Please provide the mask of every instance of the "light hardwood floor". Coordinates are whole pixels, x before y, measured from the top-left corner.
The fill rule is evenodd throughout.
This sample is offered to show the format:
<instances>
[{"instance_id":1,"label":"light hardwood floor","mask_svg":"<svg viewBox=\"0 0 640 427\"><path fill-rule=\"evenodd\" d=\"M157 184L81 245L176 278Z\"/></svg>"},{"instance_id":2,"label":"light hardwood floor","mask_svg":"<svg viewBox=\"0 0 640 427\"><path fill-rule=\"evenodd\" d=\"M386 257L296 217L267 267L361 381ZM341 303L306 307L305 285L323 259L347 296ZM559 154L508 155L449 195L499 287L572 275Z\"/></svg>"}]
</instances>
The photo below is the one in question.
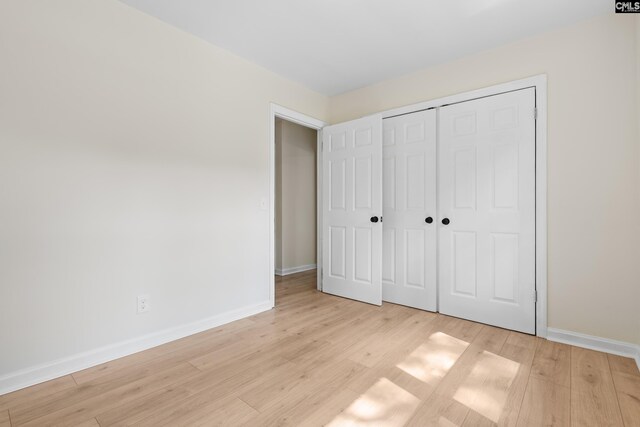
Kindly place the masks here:
<instances>
[{"instance_id":1,"label":"light hardwood floor","mask_svg":"<svg viewBox=\"0 0 640 427\"><path fill-rule=\"evenodd\" d=\"M243 426L293 425L462 426L506 425L640 426L640 374L633 360L564 345L468 321L389 304L380 308L315 292L315 272L308 272L277 279L277 308L273 310L140 353L0 397L0 427L62 425L85 426L139 425L144 426L222 425Z\"/></svg>"}]
</instances>

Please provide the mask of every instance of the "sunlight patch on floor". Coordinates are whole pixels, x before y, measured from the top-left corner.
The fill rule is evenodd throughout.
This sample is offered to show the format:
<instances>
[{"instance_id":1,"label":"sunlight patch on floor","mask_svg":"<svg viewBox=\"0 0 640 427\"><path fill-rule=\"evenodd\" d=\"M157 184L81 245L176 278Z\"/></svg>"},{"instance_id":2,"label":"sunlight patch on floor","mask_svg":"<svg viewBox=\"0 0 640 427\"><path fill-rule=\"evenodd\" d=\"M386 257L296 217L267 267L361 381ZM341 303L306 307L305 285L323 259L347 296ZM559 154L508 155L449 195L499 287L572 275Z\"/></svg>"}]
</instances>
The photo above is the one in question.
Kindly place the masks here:
<instances>
[{"instance_id":1,"label":"sunlight patch on floor","mask_svg":"<svg viewBox=\"0 0 640 427\"><path fill-rule=\"evenodd\" d=\"M413 414L421 402L417 397L385 378L381 378L346 409L335 417L327 426L358 426L362 425L391 426L403 426Z\"/></svg>"},{"instance_id":2,"label":"sunlight patch on floor","mask_svg":"<svg viewBox=\"0 0 640 427\"><path fill-rule=\"evenodd\" d=\"M407 358L396 366L408 374L426 383L434 383L442 378L449 370L469 345L467 342L455 338L441 332L436 332L430 336L428 340L411 353Z\"/></svg>"},{"instance_id":3,"label":"sunlight patch on floor","mask_svg":"<svg viewBox=\"0 0 640 427\"><path fill-rule=\"evenodd\" d=\"M498 422L508 395L509 389L518 372L520 364L487 351L483 351L470 373L454 394L454 399L494 422Z\"/></svg>"}]
</instances>

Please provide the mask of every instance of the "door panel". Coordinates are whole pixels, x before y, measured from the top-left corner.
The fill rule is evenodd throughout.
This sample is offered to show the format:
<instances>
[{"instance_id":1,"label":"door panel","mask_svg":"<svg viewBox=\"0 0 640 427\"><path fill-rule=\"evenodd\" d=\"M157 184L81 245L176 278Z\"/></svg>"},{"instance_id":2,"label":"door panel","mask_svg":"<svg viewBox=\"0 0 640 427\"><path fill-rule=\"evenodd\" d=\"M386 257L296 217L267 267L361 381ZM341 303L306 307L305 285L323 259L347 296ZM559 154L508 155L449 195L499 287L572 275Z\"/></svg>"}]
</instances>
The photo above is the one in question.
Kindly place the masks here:
<instances>
[{"instance_id":1,"label":"door panel","mask_svg":"<svg viewBox=\"0 0 640 427\"><path fill-rule=\"evenodd\" d=\"M381 300L382 252L382 222L372 223L370 217L381 217L382 210L382 131L380 114L349 122L323 128L323 182L328 183L324 188L323 200L329 201L323 205L323 240L330 243L323 245L323 259L328 260L322 280L324 292L365 302L380 305Z\"/></svg>"},{"instance_id":2,"label":"door panel","mask_svg":"<svg viewBox=\"0 0 640 427\"><path fill-rule=\"evenodd\" d=\"M407 155L406 160L406 206L408 210L412 210L419 209L424 210L425 206L425 153L418 153L416 154Z\"/></svg>"},{"instance_id":3,"label":"door panel","mask_svg":"<svg viewBox=\"0 0 640 427\"><path fill-rule=\"evenodd\" d=\"M346 227L329 227L330 231L329 247L330 251L329 266L328 270L330 277L342 279L346 279Z\"/></svg>"},{"instance_id":4,"label":"door panel","mask_svg":"<svg viewBox=\"0 0 640 427\"><path fill-rule=\"evenodd\" d=\"M529 333L535 332L535 91L531 88L442 107L439 111L439 216L437 225L439 230L439 302L442 313ZM443 217L450 220L448 226L442 223Z\"/></svg>"},{"instance_id":5,"label":"door panel","mask_svg":"<svg viewBox=\"0 0 640 427\"><path fill-rule=\"evenodd\" d=\"M396 231L394 228L390 228L385 225L383 227L383 256L382 279L382 283L396 284L396 255L397 251L396 236Z\"/></svg>"},{"instance_id":6,"label":"door panel","mask_svg":"<svg viewBox=\"0 0 640 427\"><path fill-rule=\"evenodd\" d=\"M346 159L338 159L329 163L329 174L328 178L330 194L330 208L332 211L341 210L345 210L346 206L345 196L346 197Z\"/></svg>"},{"instance_id":7,"label":"door panel","mask_svg":"<svg viewBox=\"0 0 640 427\"><path fill-rule=\"evenodd\" d=\"M405 262L405 269L406 285L424 289L425 285L424 278L425 274L424 270L425 260L425 253L424 249L425 243L425 233L423 229L407 229L405 232L406 253Z\"/></svg>"},{"instance_id":8,"label":"door panel","mask_svg":"<svg viewBox=\"0 0 640 427\"><path fill-rule=\"evenodd\" d=\"M428 110L390 118L383 120L384 208L384 229L383 250L384 254L382 280L383 300L435 312L437 308L436 297L436 141L436 110ZM433 223L424 222L427 217L433 218Z\"/></svg>"},{"instance_id":9,"label":"door panel","mask_svg":"<svg viewBox=\"0 0 640 427\"><path fill-rule=\"evenodd\" d=\"M477 297L477 281L476 268L477 264L476 253L477 251L476 232L453 232L452 234L453 250L452 249L453 258L453 293L460 295L464 295L473 297Z\"/></svg>"}]
</instances>

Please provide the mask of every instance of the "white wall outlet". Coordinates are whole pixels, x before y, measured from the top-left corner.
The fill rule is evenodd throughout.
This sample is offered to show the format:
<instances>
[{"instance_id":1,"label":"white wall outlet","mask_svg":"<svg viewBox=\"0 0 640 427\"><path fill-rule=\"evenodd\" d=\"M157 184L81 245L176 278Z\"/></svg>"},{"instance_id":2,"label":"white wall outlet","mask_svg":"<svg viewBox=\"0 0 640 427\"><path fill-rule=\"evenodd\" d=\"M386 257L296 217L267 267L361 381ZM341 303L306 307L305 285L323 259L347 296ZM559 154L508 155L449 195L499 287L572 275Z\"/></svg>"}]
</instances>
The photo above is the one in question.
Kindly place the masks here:
<instances>
[{"instance_id":1,"label":"white wall outlet","mask_svg":"<svg viewBox=\"0 0 640 427\"><path fill-rule=\"evenodd\" d=\"M139 314L147 312L150 310L150 299L149 295L139 295L137 298L137 313Z\"/></svg>"}]
</instances>

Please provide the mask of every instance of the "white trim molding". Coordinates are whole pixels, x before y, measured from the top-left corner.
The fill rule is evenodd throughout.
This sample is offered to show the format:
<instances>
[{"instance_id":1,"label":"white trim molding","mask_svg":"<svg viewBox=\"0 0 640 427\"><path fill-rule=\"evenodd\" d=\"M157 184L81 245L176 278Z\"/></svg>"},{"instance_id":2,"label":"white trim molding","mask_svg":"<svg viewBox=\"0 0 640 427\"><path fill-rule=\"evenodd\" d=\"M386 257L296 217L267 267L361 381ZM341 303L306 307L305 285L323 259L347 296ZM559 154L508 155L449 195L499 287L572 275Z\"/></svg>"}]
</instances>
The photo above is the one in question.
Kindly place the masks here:
<instances>
[{"instance_id":1,"label":"white trim molding","mask_svg":"<svg viewBox=\"0 0 640 427\"><path fill-rule=\"evenodd\" d=\"M284 276L293 274L306 271L312 270L317 268L317 264L311 264L307 265L304 265L295 267L285 268L281 269L275 268L275 274L279 276Z\"/></svg>"},{"instance_id":2,"label":"white trim molding","mask_svg":"<svg viewBox=\"0 0 640 427\"><path fill-rule=\"evenodd\" d=\"M640 371L640 345L599 337L589 335L575 332L552 328L547 328L547 339L551 341L572 345L578 347L589 349L631 358L635 359Z\"/></svg>"},{"instance_id":3,"label":"white trim molding","mask_svg":"<svg viewBox=\"0 0 640 427\"><path fill-rule=\"evenodd\" d=\"M47 381L145 350L216 327L269 310L273 307L268 300L257 304L244 307L176 327L167 329L88 351L8 374L0 377L0 395Z\"/></svg>"}]
</instances>

